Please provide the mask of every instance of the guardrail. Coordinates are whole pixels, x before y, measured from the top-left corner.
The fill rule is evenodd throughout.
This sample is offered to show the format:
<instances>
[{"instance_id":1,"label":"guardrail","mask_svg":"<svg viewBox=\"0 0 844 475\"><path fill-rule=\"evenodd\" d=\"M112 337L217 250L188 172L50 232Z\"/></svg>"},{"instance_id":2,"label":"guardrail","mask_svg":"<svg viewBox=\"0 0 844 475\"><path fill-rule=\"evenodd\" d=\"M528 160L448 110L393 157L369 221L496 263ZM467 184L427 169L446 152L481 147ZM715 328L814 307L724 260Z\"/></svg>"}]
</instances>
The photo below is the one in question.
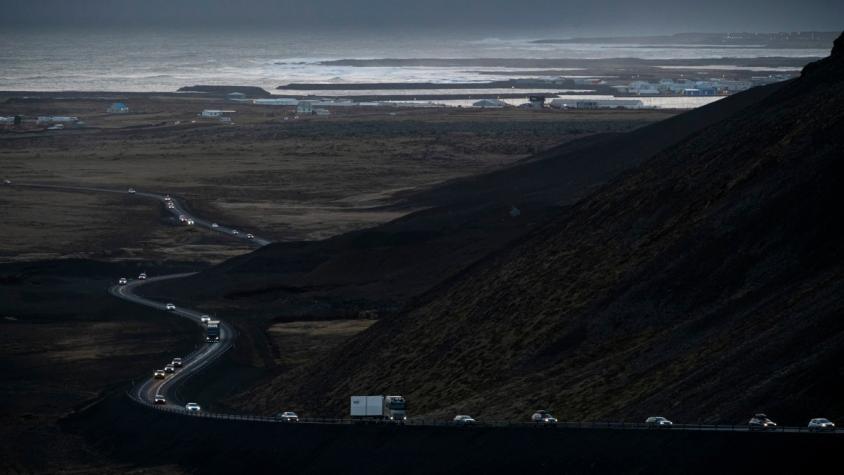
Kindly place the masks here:
<instances>
[{"instance_id":1,"label":"guardrail","mask_svg":"<svg viewBox=\"0 0 844 475\"><path fill-rule=\"evenodd\" d=\"M645 423L588 421L576 422L559 422L555 424L549 424L530 422L498 421L481 421L467 425L460 425L448 420L415 418L400 422L383 420L362 420L338 418L308 418L300 417L298 424L350 425L378 425L398 427L407 426L440 427L449 427L457 429L486 428L529 428L539 430L572 429L635 430L664 431L679 430L688 431L728 432L793 433L844 434L844 430L813 431L806 427L791 427L779 426L775 429L761 430L750 430L747 425L675 424L669 428L652 426ZM202 411L198 412L189 412L181 408L157 405L138 399L128 392L127 396L133 401L149 409L180 416L267 423L294 424L271 416L219 413Z\"/></svg>"}]
</instances>

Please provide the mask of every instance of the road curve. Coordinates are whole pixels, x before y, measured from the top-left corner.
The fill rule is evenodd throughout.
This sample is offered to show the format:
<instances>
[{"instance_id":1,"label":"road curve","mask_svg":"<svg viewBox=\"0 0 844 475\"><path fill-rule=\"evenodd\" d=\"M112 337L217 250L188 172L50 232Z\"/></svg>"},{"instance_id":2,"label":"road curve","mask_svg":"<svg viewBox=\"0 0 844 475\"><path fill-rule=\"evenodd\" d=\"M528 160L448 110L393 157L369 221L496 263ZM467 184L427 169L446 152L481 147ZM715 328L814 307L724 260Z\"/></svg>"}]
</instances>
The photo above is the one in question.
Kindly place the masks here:
<instances>
[{"instance_id":1,"label":"road curve","mask_svg":"<svg viewBox=\"0 0 844 475\"><path fill-rule=\"evenodd\" d=\"M134 386L128 395L140 403L179 414L230 420L235 419L258 422L280 422L274 418L266 416L235 414L221 414L204 411L196 413L188 413L179 399L177 388L188 379L202 370L233 347L236 332L227 322L220 321L220 341L216 343L205 343L191 354L182 356L183 366L163 379L156 379L152 376ZM641 423L605 422L561 422L551 427L539 424L504 421L481 421L475 425L479 427L529 427L541 429L561 428L578 429L646 430L651 428ZM127 301L165 312L167 303L154 301L137 295L136 291L145 284L187 277L195 273L180 273L127 281L125 285L114 285L109 288L110 294ZM194 220L195 225L261 246L269 244L269 240L257 237L250 239L242 232L235 234L233 228L214 226L212 222L192 216L178 198L170 198L175 206L167 209L177 218L182 215ZM13 185L69 191L118 193L153 199L166 203L166 195L147 192L133 192L104 188L63 186L26 183L20 184ZM683 431L752 432L746 424L727 425L675 424L669 429L656 430ZM192 321L204 330L205 326L201 321L202 312L179 307L169 312ZM450 421L436 420L413 419L406 421L406 425L439 426L455 426ZM791 427L779 426L775 430L757 431L761 434L794 433L811 433L806 427ZM348 424L354 422L348 419L303 419L302 423L327 424ZM161 394L167 399L167 405L154 405L154 396ZM844 430L837 429L825 433L844 435ZM168 357L164 357L161 369L167 362Z\"/></svg>"},{"instance_id":2,"label":"road curve","mask_svg":"<svg viewBox=\"0 0 844 475\"><path fill-rule=\"evenodd\" d=\"M182 368L177 368L175 374L169 374L163 379L157 379L151 376L146 380L132 388L131 393L137 400L152 404L156 395L164 395L168 406L181 409L185 401L180 401L177 392L177 387L221 356L232 347L237 332L227 323L220 321L220 341L215 343L202 343L201 347L189 355L175 355L171 357L181 357L183 364ZM114 285L108 290L112 295L136 304L147 306L157 310L166 311L166 303L157 302L137 295L135 291L143 285L148 283L165 281L190 276L194 273L182 273L148 278L144 280L132 280L124 285ZM205 325L201 322L202 312L177 307L169 312L192 321L204 329ZM162 361L161 369L170 361Z\"/></svg>"},{"instance_id":3,"label":"road curve","mask_svg":"<svg viewBox=\"0 0 844 475\"><path fill-rule=\"evenodd\" d=\"M187 211L182 199L175 197L170 197L168 201L174 203L172 208L167 207L168 198L167 194L140 191L130 192L129 188L123 189L91 187L72 186L14 182L10 187L22 187L74 192L86 192L111 193L156 200L162 203L170 214L178 220L182 216L192 219L195 227L201 228L252 244L259 247L272 243L269 239L261 237L252 232L253 238L248 238L249 232L218 224L206 219L194 216Z\"/></svg>"}]
</instances>

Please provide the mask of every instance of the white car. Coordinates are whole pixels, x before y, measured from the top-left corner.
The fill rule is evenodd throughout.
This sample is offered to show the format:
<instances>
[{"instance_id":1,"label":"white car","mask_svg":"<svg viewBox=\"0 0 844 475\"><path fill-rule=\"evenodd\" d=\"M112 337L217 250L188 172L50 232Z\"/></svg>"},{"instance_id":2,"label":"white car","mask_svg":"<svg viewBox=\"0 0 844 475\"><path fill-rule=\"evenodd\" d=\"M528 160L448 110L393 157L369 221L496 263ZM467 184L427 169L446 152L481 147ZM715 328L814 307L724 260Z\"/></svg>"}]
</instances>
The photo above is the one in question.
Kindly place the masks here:
<instances>
[{"instance_id":1,"label":"white car","mask_svg":"<svg viewBox=\"0 0 844 475\"><path fill-rule=\"evenodd\" d=\"M531 421L540 424L547 424L552 425L557 423L557 419L546 410L537 410L531 417Z\"/></svg>"},{"instance_id":2,"label":"white car","mask_svg":"<svg viewBox=\"0 0 844 475\"><path fill-rule=\"evenodd\" d=\"M119 285L125 285L128 283L128 279L124 277L123 277L119 279L118 282Z\"/></svg>"},{"instance_id":3,"label":"white car","mask_svg":"<svg viewBox=\"0 0 844 475\"><path fill-rule=\"evenodd\" d=\"M154 379L162 379L166 378L166 374L164 370L155 370L153 375Z\"/></svg>"},{"instance_id":4,"label":"white car","mask_svg":"<svg viewBox=\"0 0 844 475\"><path fill-rule=\"evenodd\" d=\"M215 223L212 223L211 226L211 228L219 228L219 224Z\"/></svg>"},{"instance_id":5,"label":"white car","mask_svg":"<svg viewBox=\"0 0 844 475\"><path fill-rule=\"evenodd\" d=\"M193 219L188 218L185 222L188 225L194 225L195 223Z\"/></svg>"},{"instance_id":6,"label":"white car","mask_svg":"<svg viewBox=\"0 0 844 475\"><path fill-rule=\"evenodd\" d=\"M171 362L171 365L177 368L182 367L183 365L182 358L180 358L176 357L178 358L173 358Z\"/></svg>"},{"instance_id":7,"label":"white car","mask_svg":"<svg viewBox=\"0 0 844 475\"><path fill-rule=\"evenodd\" d=\"M170 374L175 373L176 370L174 365L170 364L169 364L164 367L165 374L166 373Z\"/></svg>"},{"instance_id":8,"label":"white car","mask_svg":"<svg viewBox=\"0 0 844 475\"><path fill-rule=\"evenodd\" d=\"M475 419L468 415L458 415L454 417L453 421L455 425L463 426L468 425L472 425L476 423Z\"/></svg>"},{"instance_id":9,"label":"white car","mask_svg":"<svg viewBox=\"0 0 844 475\"><path fill-rule=\"evenodd\" d=\"M167 202L167 208L170 209L175 209L175 205L171 202Z\"/></svg>"},{"instance_id":10,"label":"white car","mask_svg":"<svg viewBox=\"0 0 844 475\"><path fill-rule=\"evenodd\" d=\"M235 229L231 231L233 235L239 235L239 231Z\"/></svg>"},{"instance_id":11,"label":"white car","mask_svg":"<svg viewBox=\"0 0 844 475\"><path fill-rule=\"evenodd\" d=\"M808 425L808 429L811 431L835 431L835 424L825 418L815 418L811 419Z\"/></svg>"},{"instance_id":12,"label":"white car","mask_svg":"<svg viewBox=\"0 0 844 475\"><path fill-rule=\"evenodd\" d=\"M276 414L275 418L283 422L299 422L298 415L294 412L290 411L287 411Z\"/></svg>"},{"instance_id":13,"label":"white car","mask_svg":"<svg viewBox=\"0 0 844 475\"><path fill-rule=\"evenodd\" d=\"M174 311L176 310L176 306L175 305L171 303L167 303L164 308L168 311Z\"/></svg>"},{"instance_id":14,"label":"white car","mask_svg":"<svg viewBox=\"0 0 844 475\"><path fill-rule=\"evenodd\" d=\"M211 320L209 315L202 315L200 318L202 323L204 324L208 324L210 321Z\"/></svg>"},{"instance_id":15,"label":"white car","mask_svg":"<svg viewBox=\"0 0 844 475\"><path fill-rule=\"evenodd\" d=\"M147 279L147 274L144 272L143 272L139 274L138 278L139 280L143 280Z\"/></svg>"},{"instance_id":16,"label":"white car","mask_svg":"<svg viewBox=\"0 0 844 475\"><path fill-rule=\"evenodd\" d=\"M137 193L135 192L137 191L133 188L129 188L128 191L128 193L133 194Z\"/></svg>"},{"instance_id":17,"label":"white car","mask_svg":"<svg viewBox=\"0 0 844 475\"><path fill-rule=\"evenodd\" d=\"M163 395L157 394L154 397L154 404L158 405L165 404L166 404L166 399Z\"/></svg>"},{"instance_id":18,"label":"white car","mask_svg":"<svg viewBox=\"0 0 844 475\"><path fill-rule=\"evenodd\" d=\"M185 407L186 411L191 412L200 412L201 408L199 404L194 402L190 402L185 405Z\"/></svg>"},{"instance_id":19,"label":"white car","mask_svg":"<svg viewBox=\"0 0 844 475\"><path fill-rule=\"evenodd\" d=\"M671 421L663 417L657 416L652 416L647 418L645 422L649 428L670 428L673 424Z\"/></svg>"},{"instance_id":20,"label":"white car","mask_svg":"<svg viewBox=\"0 0 844 475\"><path fill-rule=\"evenodd\" d=\"M164 200L169 202L170 200L171 202L171 198L169 194L167 194L166 196L165 194Z\"/></svg>"},{"instance_id":21,"label":"white car","mask_svg":"<svg viewBox=\"0 0 844 475\"><path fill-rule=\"evenodd\" d=\"M182 213L179 217L179 221L184 223L185 222L188 220L187 216L183 214Z\"/></svg>"},{"instance_id":22,"label":"white car","mask_svg":"<svg viewBox=\"0 0 844 475\"><path fill-rule=\"evenodd\" d=\"M247 239L251 239L250 240L255 238L256 237L252 234L250 233L246 235Z\"/></svg>"}]
</instances>

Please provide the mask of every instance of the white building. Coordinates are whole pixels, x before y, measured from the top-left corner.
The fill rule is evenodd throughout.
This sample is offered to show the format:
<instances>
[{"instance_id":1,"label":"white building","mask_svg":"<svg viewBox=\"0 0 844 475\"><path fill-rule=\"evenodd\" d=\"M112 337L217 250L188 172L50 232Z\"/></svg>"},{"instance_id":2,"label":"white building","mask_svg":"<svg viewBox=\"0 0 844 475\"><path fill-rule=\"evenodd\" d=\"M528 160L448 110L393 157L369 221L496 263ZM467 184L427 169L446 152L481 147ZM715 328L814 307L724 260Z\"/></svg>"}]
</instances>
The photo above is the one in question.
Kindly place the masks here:
<instances>
[{"instance_id":1,"label":"white building","mask_svg":"<svg viewBox=\"0 0 844 475\"><path fill-rule=\"evenodd\" d=\"M571 108L576 109L639 109L644 107L643 101L639 100L608 99L602 100L584 99L580 100L562 99L555 99L550 102L550 106L554 108L567 109Z\"/></svg>"},{"instance_id":2,"label":"white building","mask_svg":"<svg viewBox=\"0 0 844 475\"><path fill-rule=\"evenodd\" d=\"M482 99L472 104L473 107L484 108L503 108L507 106L506 102L496 99Z\"/></svg>"},{"instance_id":3,"label":"white building","mask_svg":"<svg viewBox=\"0 0 844 475\"><path fill-rule=\"evenodd\" d=\"M70 124L79 122L79 119L77 117L63 116L39 116L35 122L39 125L46 125L58 123L63 123Z\"/></svg>"},{"instance_id":4,"label":"white building","mask_svg":"<svg viewBox=\"0 0 844 475\"><path fill-rule=\"evenodd\" d=\"M231 110L210 110L206 109L199 113L200 117L209 118L218 118L232 114L237 111Z\"/></svg>"},{"instance_id":5,"label":"white building","mask_svg":"<svg viewBox=\"0 0 844 475\"><path fill-rule=\"evenodd\" d=\"M314 113L318 116L326 116L330 115L330 111L328 109L318 108L316 109L314 109Z\"/></svg>"},{"instance_id":6,"label":"white building","mask_svg":"<svg viewBox=\"0 0 844 475\"><path fill-rule=\"evenodd\" d=\"M285 106L296 106L300 102L298 99L290 98L278 98L274 99L255 99L251 102L256 105L262 105Z\"/></svg>"}]
</instances>

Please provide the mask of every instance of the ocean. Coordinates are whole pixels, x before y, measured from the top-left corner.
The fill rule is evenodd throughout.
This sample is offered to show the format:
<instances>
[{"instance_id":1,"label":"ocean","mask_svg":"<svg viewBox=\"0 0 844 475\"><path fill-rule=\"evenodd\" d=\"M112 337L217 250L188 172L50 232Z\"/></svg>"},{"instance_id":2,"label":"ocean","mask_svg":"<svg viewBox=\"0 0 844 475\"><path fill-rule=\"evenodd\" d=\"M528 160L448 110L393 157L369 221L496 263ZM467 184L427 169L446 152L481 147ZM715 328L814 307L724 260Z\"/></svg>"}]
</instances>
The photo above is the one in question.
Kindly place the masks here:
<instances>
[{"instance_id":1,"label":"ocean","mask_svg":"<svg viewBox=\"0 0 844 475\"><path fill-rule=\"evenodd\" d=\"M347 59L474 58L598 59L605 58L636 58L656 60L709 59L707 66L729 70L736 66L719 64L718 59L771 57L792 58L828 55L829 49L762 49L751 46L707 45L691 48L687 46L629 44L553 44L532 42L538 39L565 37L565 32L546 32L499 37L478 32L470 33L419 31L314 31L222 29L186 30L167 29L150 30L110 28L93 30L68 29L14 30L0 31L0 90L23 91L87 91L172 92L184 86L200 84L258 86L272 92L279 85L295 83L428 82L438 83L473 82L539 77L549 74L538 68L456 65L440 66L368 66L322 64L326 61ZM799 67L765 66L753 65L746 69L760 68L765 71L798 71ZM556 68L555 74L566 77L579 77L580 68Z\"/></svg>"}]
</instances>

